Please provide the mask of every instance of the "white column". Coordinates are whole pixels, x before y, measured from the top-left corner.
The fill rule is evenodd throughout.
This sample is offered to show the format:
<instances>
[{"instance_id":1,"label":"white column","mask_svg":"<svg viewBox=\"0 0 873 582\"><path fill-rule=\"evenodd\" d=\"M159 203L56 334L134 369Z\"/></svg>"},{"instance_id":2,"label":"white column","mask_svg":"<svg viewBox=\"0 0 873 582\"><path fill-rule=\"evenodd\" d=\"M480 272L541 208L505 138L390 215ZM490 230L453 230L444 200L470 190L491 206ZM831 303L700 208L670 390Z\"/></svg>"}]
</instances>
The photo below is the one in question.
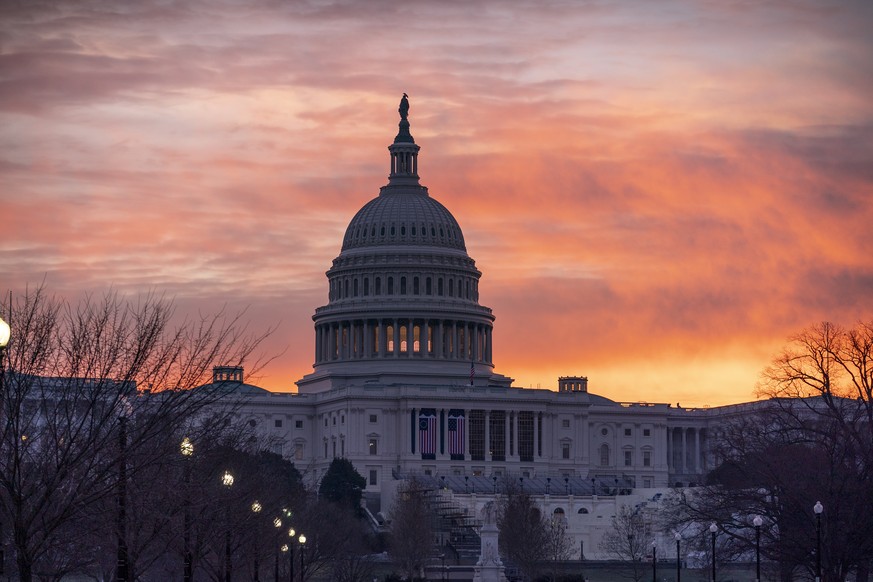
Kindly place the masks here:
<instances>
[{"instance_id":1,"label":"white column","mask_svg":"<svg viewBox=\"0 0 873 582\"><path fill-rule=\"evenodd\" d=\"M423 357L429 357L428 345L429 339L429 320L424 320L421 325L420 340L420 352Z\"/></svg>"},{"instance_id":2,"label":"white column","mask_svg":"<svg viewBox=\"0 0 873 582\"><path fill-rule=\"evenodd\" d=\"M687 436L688 428L682 428L681 431L682 438L681 449L681 471L683 474L688 472L688 462L687 458L688 452L688 441Z\"/></svg>"}]
</instances>

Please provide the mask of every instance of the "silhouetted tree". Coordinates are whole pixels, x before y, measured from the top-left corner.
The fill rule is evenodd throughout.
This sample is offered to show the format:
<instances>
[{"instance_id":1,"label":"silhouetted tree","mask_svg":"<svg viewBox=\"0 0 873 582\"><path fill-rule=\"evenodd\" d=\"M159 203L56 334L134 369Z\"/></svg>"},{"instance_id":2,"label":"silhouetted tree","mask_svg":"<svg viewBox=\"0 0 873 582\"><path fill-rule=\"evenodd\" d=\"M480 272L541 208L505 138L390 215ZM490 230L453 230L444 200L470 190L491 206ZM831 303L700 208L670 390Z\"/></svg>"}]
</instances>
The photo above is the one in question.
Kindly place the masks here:
<instances>
[{"instance_id":1,"label":"silhouetted tree","mask_svg":"<svg viewBox=\"0 0 873 582\"><path fill-rule=\"evenodd\" d=\"M780 579L790 581L798 567L811 574L815 568L816 522L812 507L819 500L825 507L822 517L822 573L825 580L841 581L853 570L863 579L873 560L873 438L873 324L862 323L849 330L825 322L798 333L765 372L758 394L770 398L750 410L744 410L711 437L718 465L709 475L706 487L679 493L668 500L672 525L719 523L720 556L750 555L754 547L753 517L762 516L762 553L766 560L778 563Z\"/></svg>"},{"instance_id":2,"label":"silhouetted tree","mask_svg":"<svg viewBox=\"0 0 873 582\"><path fill-rule=\"evenodd\" d=\"M419 575L428 561L434 555L433 514L428 498L428 489L417 479L413 478L404 482L399 488L393 505L389 512L389 517L391 524L391 534L389 546L389 552L393 560L410 580Z\"/></svg>"},{"instance_id":3,"label":"silhouetted tree","mask_svg":"<svg viewBox=\"0 0 873 582\"><path fill-rule=\"evenodd\" d=\"M95 528L94 509L117 495L122 461L132 481L165 462L165 450L161 445L167 434L208 413L229 415L234 402L211 389L192 389L205 383L215 363L243 365L264 336L249 336L239 317L220 314L172 325L174 310L171 303L152 295L130 302L111 292L99 298L87 297L76 305L50 295L42 288L26 292L4 310L12 329L0 409L0 521L11 529L18 578L30 582L36 573L51 578L83 565L70 563L71 546ZM119 448L119 430L123 421L128 426L125 451ZM102 549L106 552L114 542L107 542Z\"/></svg>"},{"instance_id":4,"label":"silhouetted tree","mask_svg":"<svg viewBox=\"0 0 873 582\"><path fill-rule=\"evenodd\" d=\"M361 501L366 484L366 480L355 469L353 465L347 458L334 458L322 479L319 488L319 498L350 509L357 515L361 516Z\"/></svg>"},{"instance_id":5,"label":"silhouetted tree","mask_svg":"<svg viewBox=\"0 0 873 582\"><path fill-rule=\"evenodd\" d=\"M548 535L546 522L532 497L514 486L511 482L507 482L498 504L497 521L499 532L498 542L500 553L510 562L519 568L528 579L535 579L544 562L549 559Z\"/></svg>"},{"instance_id":6,"label":"silhouetted tree","mask_svg":"<svg viewBox=\"0 0 873 582\"><path fill-rule=\"evenodd\" d=\"M650 528L639 508L632 508L623 504L612 518L610 527L601 538L600 550L614 559L622 560L628 563L627 575L635 581L641 580L647 570L642 560L650 546L652 540Z\"/></svg>"}]
</instances>

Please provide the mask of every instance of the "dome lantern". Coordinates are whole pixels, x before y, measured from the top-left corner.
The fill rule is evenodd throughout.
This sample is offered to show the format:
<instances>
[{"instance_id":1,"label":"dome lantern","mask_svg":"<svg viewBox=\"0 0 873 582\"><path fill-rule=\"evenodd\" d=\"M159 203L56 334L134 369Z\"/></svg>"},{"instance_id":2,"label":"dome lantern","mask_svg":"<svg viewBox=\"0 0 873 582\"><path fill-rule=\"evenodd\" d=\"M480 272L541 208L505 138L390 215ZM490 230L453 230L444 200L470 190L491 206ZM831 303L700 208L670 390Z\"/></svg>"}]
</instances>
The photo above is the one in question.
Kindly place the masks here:
<instances>
[{"instance_id":1,"label":"dome lantern","mask_svg":"<svg viewBox=\"0 0 873 582\"><path fill-rule=\"evenodd\" d=\"M418 185L419 181L417 162L418 152L420 148L415 142L409 130L410 126L408 119L409 106L408 95L404 93L398 109L400 115L399 130L393 144L388 147L391 154L391 165L389 177L389 185Z\"/></svg>"}]
</instances>

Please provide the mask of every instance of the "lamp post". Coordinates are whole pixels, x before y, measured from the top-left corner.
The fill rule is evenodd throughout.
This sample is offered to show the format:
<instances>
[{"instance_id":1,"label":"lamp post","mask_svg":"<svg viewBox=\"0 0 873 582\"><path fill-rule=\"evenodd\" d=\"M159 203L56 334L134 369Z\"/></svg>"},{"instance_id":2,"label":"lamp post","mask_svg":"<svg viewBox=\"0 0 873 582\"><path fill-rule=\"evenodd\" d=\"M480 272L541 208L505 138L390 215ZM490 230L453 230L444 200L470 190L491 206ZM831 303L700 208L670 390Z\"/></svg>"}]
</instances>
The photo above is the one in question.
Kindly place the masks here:
<instances>
[{"instance_id":1,"label":"lamp post","mask_svg":"<svg viewBox=\"0 0 873 582\"><path fill-rule=\"evenodd\" d=\"M300 534L298 539L301 546L300 551L300 581L305 582L304 573L305 573L304 566L304 558L306 538L304 534Z\"/></svg>"},{"instance_id":2,"label":"lamp post","mask_svg":"<svg viewBox=\"0 0 873 582\"><path fill-rule=\"evenodd\" d=\"M711 578L712 582L716 582L716 536L718 528L714 521L709 527L709 531L711 532Z\"/></svg>"},{"instance_id":3,"label":"lamp post","mask_svg":"<svg viewBox=\"0 0 873 582\"><path fill-rule=\"evenodd\" d=\"M681 535L677 532L674 536L676 544L676 582L681 582L681 558L680 549Z\"/></svg>"},{"instance_id":4,"label":"lamp post","mask_svg":"<svg viewBox=\"0 0 873 582\"><path fill-rule=\"evenodd\" d=\"M194 453L194 445L188 437L184 437L180 444L180 452L183 457L184 467L184 484L185 488L183 500L184 504L183 519L183 582L192 582L193 576L193 564L190 546L191 523L190 506L191 459Z\"/></svg>"},{"instance_id":5,"label":"lamp post","mask_svg":"<svg viewBox=\"0 0 873 582\"><path fill-rule=\"evenodd\" d=\"M652 582L657 582L657 564L656 547L656 543L654 540L652 543L652 576L653 574Z\"/></svg>"},{"instance_id":6,"label":"lamp post","mask_svg":"<svg viewBox=\"0 0 873 582\"><path fill-rule=\"evenodd\" d=\"M9 324L0 317L0 414L2 414L5 391L4 381L5 369L5 364L4 359L6 350L11 334L11 330ZM3 546L2 527L2 523L0 523L0 574L3 574L5 570L5 554Z\"/></svg>"},{"instance_id":7,"label":"lamp post","mask_svg":"<svg viewBox=\"0 0 873 582\"><path fill-rule=\"evenodd\" d=\"M753 525L755 526L756 544L756 582L760 582L761 578L760 569L760 529L763 522L762 518L760 516L756 516L753 520Z\"/></svg>"},{"instance_id":8,"label":"lamp post","mask_svg":"<svg viewBox=\"0 0 873 582\"><path fill-rule=\"evenodd\" d=\"M821 582L821 515L824 508L820 501L817 501L813 508L816 518L816 582Z\"/></svg>"},{"instance_id":9,"label":"lamp post","mask_svg":"<svg viewBox=\"0 0 873 582\"><path fill-rule=\"evenodd\" d=\"M231 540L230 521L229 500L226 505L226 520L225 543L225 565L224 582L231 582L232 563L231 558ZM223 487L224 485L228 493L234 482L234 477L229 471L225 471L221 478Z\"/></svg>"},{"instance_id":10,"label":"lamp post","mask_svg":"<svg viewBox=\"0 0 873 582\"><path fill-rule=\"evenodd\" d=\"M296 533L293 527L288 530L288 535L290 539L288 544L289 550L289 582L294 582L294 544L295 540L294 538Z\"/></svg>"},{"instance_id":11,"label":"lamp post","mask_svg":"<svg viewBox=\"0 0 873 582\"><path fill-rule=\"evenodd\" d=\"M120 416L119 421L119 461L117 490L118 500L116 532L117 540L116 582L127 582L129 575L128 552L126 541L126 456L127 434L127 420L126 416Z\"/></svg>"},{"instance_id":12,"label":"lamp post","mask_svg":"<svg viewBox=\"0 0 873 582\"><path fill-rule=\"evenodd\" d=\"M280 570L279 560L279 556L281 551L279 540L279 536L278 532L282 526L282 520L278 517L273 519L273 524L277 531L276 542L275 565L275 571L274 582L279 582Z\"/></svg>"},{"instance_id":13,"label":"lamp post","mask_svg":"<svg viewBox=\"0 0 873 582\"><path fill-rule=\"evenodd\" d=\"M257 526L256 529L256 534L254 537L254 575L253 582L259 582L260 559L259 552L259 537L257 534ZM251 508L256 517L259 515L262 510L262 505L257 500L252 503ZM257 525L257 519L256 521L256 527Z\"/></svg>"}]
</instances>

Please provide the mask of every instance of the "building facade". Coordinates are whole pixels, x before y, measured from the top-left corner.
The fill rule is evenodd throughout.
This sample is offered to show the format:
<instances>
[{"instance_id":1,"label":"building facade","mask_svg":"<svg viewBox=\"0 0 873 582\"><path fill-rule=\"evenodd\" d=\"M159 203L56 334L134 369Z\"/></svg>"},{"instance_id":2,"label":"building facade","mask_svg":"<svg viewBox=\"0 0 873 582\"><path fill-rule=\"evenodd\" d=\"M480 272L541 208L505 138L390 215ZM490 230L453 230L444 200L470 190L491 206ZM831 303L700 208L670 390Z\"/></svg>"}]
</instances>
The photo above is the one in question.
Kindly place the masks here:
<instances>
[{"instance_id":1,"label":"building facade","mask_svg":"<svg viewBox=\"0 0 873 582\"><path fill-rule=\"evenodd\" d=\"M410 132L406 96L401 100L399 130L389 149L389 182L352 217L342 242L342 249L327 272L328 303L314 310L314 370L298 381L296 394L250 391L244 411L274 446L315 482L335 457L347 457L367 480L367 491L374 513L389 506L398 480L411 474L430 478L455 494L489 495L509 478L569 510L578 508L580 496L598 497L697 483L708 469L707 447L711 421L718 417L717 409L688 409L668 404L616 402L589 392L587 377L560 377L554 390L515 387L512 379L495 371L492 343L494 316L491 309L481 304L477 285L482 274L467 251L462 230L452 214L419 183L418 147ZM242 378L222 369L225 377ZM576 502L555 501L557 495Z\"/></svg>"}]
</instances>

